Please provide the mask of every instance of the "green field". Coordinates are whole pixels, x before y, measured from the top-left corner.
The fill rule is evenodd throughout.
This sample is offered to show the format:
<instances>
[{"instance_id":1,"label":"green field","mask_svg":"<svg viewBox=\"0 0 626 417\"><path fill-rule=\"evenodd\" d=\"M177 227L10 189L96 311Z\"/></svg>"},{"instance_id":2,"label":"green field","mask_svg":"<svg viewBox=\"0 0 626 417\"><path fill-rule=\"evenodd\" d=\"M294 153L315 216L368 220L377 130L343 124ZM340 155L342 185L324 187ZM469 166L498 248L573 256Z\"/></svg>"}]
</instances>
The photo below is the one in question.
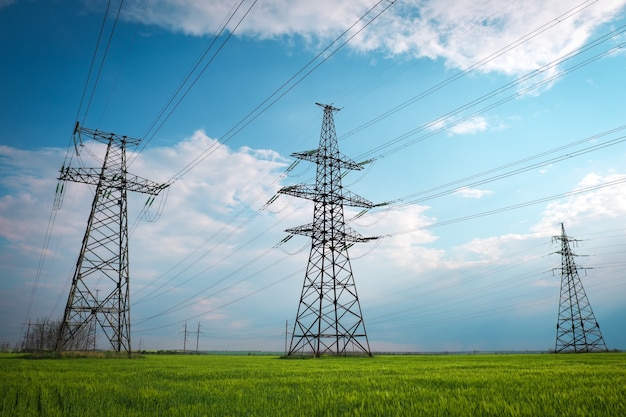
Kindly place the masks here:
<instances>
[{"instance_id":1,"label":"green field","mask_svg":"<svg viewBox=\"0 0 626 417\"><path fill-rule=\"evenodd\" d=\"M399 356L376 356L372 358L323 358L303 360L286 360L271 356L237 356L215 355L185 356L149 355L136 359L27 359L15 354L0 355L0 392L2 416L115 416L468 416L626 416L626 353L608 353L604 354L561 354Z\"/></svg>"}]
</instances>

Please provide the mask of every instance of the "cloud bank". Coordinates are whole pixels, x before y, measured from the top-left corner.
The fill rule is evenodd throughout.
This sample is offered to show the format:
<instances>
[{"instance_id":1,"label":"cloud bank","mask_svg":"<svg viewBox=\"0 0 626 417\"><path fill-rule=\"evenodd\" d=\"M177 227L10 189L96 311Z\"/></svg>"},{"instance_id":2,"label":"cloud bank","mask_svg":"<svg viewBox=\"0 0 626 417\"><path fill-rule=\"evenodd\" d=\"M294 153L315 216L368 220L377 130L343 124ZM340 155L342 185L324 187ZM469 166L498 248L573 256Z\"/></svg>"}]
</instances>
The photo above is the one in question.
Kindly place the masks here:
<instances>
[{"instance_id":1,"label":"cloud bank","mask_svg":"<svg viewBox=\"0 0 626 417\"><path fill-rule=\"evenodd\" d=\"M382 15L349 43L350 47L359 52L380 52L389 56L405 56L444 61L448 67L466 69L481 62L480 71L517 75L538 69L557 58L580 47L591 38L597 28L614 20L625 10L626 2L622 0L596 2L586 1L571 3L555 0L529 0L521 7L515 2L487 1L479 4L462 0L407 0L394 2ZM125 17L170 30L196 36L215 35L229 16L234 15L227 27L238 36L260 39L300 38L316 42L326 42L333 39L359 20L370 8L374 8L373 13L353 28L357 30L377 13L390 4L386 1L360 0L347 2L295 0L269 0L256 3L239 26L234 27L253 2L244 2L236 9L238 2L182 0L153 0L146 8L144 1L129 2ZM506 54L495 56L506 49Z\"/></svg>"}]
</instances>

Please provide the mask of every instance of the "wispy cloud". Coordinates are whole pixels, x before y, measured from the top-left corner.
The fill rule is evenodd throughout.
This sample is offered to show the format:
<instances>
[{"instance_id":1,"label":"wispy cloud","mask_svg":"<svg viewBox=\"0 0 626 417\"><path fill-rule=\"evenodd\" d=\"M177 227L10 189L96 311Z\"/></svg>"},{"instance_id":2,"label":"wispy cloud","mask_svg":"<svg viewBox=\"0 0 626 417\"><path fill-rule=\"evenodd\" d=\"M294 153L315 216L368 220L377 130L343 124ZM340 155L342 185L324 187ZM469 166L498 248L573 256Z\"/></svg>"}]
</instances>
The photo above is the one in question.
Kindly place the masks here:
<instances>
[{"instance_id":1,"label":"wispy cloud","mask_svg":"<svg viewBox=\"0 0 626 417\"><path fill-rule=\"evenodd\" d=\"M458 195L465 198L479 199L485 196L490 195L493 193L491 190L483 190L475 188L464 187L454 192L454 194Z\"/></svg>"},{"instance_id":2,"label":"wispy cloud","mask_svg":"<svg viewBox=\"0 0 626 417\"><path fill-rule=\"evenodd\" d=\"M467 135L486 131L490 127L489 124L485 118L481 116L476 116L464 120L452 117L444 117L429 123L427 128L431 131L437 131L444 130L448 132L448 136L459 135Z\"/></svg>"},{"instance_id":3,"label":"wispy cloud","mask_svg":"<svg viewBox=\"0 0 626 417\"><path fill-rule=\"evenodd\" d=\"M486 131L488 127L488 123L484 117L478 116L453 125L448 130L450 135L464 135L477 133Z\"/></svg>"},{"instance_id":4,"label":"wispy cloud","mask_svg":"<svg viewBox=\"0 0 626 417\"><path fill-rule=\"evenodd\" d=\"M562 222L571 225L578 225L584 221L589 222L601 219L613 219L626 213L626 184L620 181L624 179L624 174L614 174L602 175L595 173L591 173L582 178L575 190L581 190L598 186L596 190L587 192L554 202L549 203L543 213L542 220L532 229L536 231L555 229ZM608 184L616 181L616 185L602 187L603 184Z\"/></svg>"},{"instance_id":5,"label":"wispy cloud","mask_svg":"<svg viewBox=\"0 0 626 417\"><path fill-rule=\"evenodd\" d=\"M519 74L535 70L585 43L597 27L616 18L626 5L625 1L567 3L557 0L532 0L524 2L524 7L518 7L515 2L484 2L480 4L459 0L408 0L394 4L373 24L349 45L361 51L377 50L390 55L406 55L444 60L449 68L468 68L481 61L480 71ZM295 0L268 0L256 4L249 15L237 30L236 34L263 39L297 36L306 39L322 39L334 37L341 33L377 2L373 0L361 0L348 2ZM232 10L228 2L213 0L200 2L192 0L155 0L144 12L143 1L129 3L127 17L173 30L195 35L214 34ZM498 58L494 54L505 49L507 53ZM241 9L247 9L250 4L245 2Z\"/></svg>"}]
</instances>

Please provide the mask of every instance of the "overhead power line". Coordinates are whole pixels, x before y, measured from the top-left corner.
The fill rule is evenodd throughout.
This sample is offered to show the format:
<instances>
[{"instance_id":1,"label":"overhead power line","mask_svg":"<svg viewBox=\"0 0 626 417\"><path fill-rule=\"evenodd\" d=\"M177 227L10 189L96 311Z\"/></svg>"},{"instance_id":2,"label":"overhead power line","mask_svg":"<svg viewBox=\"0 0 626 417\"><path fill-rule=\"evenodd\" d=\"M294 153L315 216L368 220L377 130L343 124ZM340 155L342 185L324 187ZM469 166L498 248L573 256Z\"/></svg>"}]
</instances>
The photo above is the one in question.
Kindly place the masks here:
<instances>
[{"instance_id":1,"label":"overhead power line","mask_svg":"<svg viewBox=\"0 0 626 417\"><path fill-rule=\"evenodd\" d=\"M622 50L626 46L624 42L604 50L595 55L541 80L495 102L452 121L451 120L466 111L499 95L504 92L518 87L524 83L592 49L608 41L619 37L626 33L626 25L625 25L587 44L583 47L575 50L560 57L540 68L516 79L441 116L402 134L360 155L357 159L381 158L404 149L414 144L436 135L482 114L512 100L530 93L568 74L604 57ZM417 134L426 131L423 135L406 141Z\"/></svg>"},{"instance_id":2,"label":"overhead power line","mask_svg":"<svg viewBox=\"0 0 626 417\"><path fill-rule=\"evenodd\" d=\"M136 153L131 162L133 162L154 137L175 111L196 84L228 42L256 4L258 0L253 0L251 4L215 51L201 69L200 65L222 36L227 29L230 23L246 0L241 0L226 19L210 43L178 86L149 127L144 135L145 139L140 150Z\"/></svg>"},{"instance_id":3,"label":"overhead power line","mask_svg":"<svg viewBox=\"0 0 626 417\"><path fill-rule=\"evenodd\" d=\"M422 230L445 226L456 223L496 214L550 201L565 197L569 197L608 187L626 183L626 177L624 177L597 185L586 187L563 193L549 196L517 204L486 211L449 220L446 221L436 222L429 225L412 228L390 233L383 237L390 237Z\"/></svg>"},{"instance_id":4,"label":"overhead power line","mask_svg":"<svg viewBox=\"0 0 626 417\"><path fill-rule=\"evenodd\" d=\"M247 123L240 128L242 128L246 126L253 120L255 119L253 119L251 120ZM194 165L189 167L189 169L191 169L195 166L198 164L196 164ZM189 171L188 170L186 171L181 175L185 175L183 174ZM254 117L254 118L258 117L258 115ZM283 96L281 94L281 96L279 98ZM272 97L274 96L270 96L270 98ZM244 119L242 121L246 119L244 117ZM198 161L198 163L200 162L202 161ZM279 91L281 90L276 90ZM293 88L292 86L291 88ZM206 156L208 156L207 154ZM237 131L238 133L238 130Z\"/></svg>"},{"instance_id":5,"label":"overhead power line","mask_svg":"<svg viewBox=\"0 0 626 417\"><path fill-rule=\"evenodd\" d=\"M108 53L119 18L122 8L123 8L124 0L120 0L120 2L115 18L109 37L107 41L101 62L97 72L96 78L94 82L84 115L81 124L84 125L87 116L101 75ZM104 18L106 22L110 0L107 6L107 11ZM100 40L100 35L99 37L98 43ZM82 97L81 99L81 106L82 104ZM90 72L91 74L91 67ZM104 27L104 21L103 24ZM102 35L102 29L101 32ZM97 47L96 50L97 53Z\"/></svg>"},{"instance_id":6,"label":"overhead power line","mask_svg":"<svg viewBox=\"0 0 626 417\"><path fill-rule=\"evenodd\" d=\"M385 119L393 114L430 95L450 84L470 74L505 54L529 41L566 20L574 16L599 0L587 0L573 7L564 13L554 18L500 49L492 53L452 76L421 92L407 101L395 106L363 124L341 136L339 140L343 140Z\"/></svg>"},{"instance_id":7,"label":"overhead power line","mask_svg":"<svg viewBox=\"0 0 626 417\"><path fill-rule=\"evenodd\" d=\"M506 178L576 157L625 142L626 136L621 136L581 149L528 165L485 178L479 180L478 178L526 163L548 155L590 142L594 142L599 139L626 129L626 124L591 136L574 142L494 168L415 193L395 199L385 206L385 211L397 209L447 195L455 193L462 189L481 185ZM359 217L366 217L375 213L360 214Z\"/></svg>"},{"instance_id":8,"label":"overhead power line","mask_svg":"<svg viewBox=\"0 0 626 417\"><path fill-rule=\"evenodd\" d=\"M297 72L238 122L223 135L218 142L209 147L176 173L172 177L170 181L172 183L180 179L186 174L255 120L300 83L335 54L394 4L394 2L387 0L380 0L354 23L320 52ZM389 3L360 27L356 29L357 25L365 20L381 3ZM344 41L340 41L348 34L351 34Z\"/></svg>"},{"instance_id":9,"label":"overhead power line","mask_svg":"<svg viewBox=\"0 0 626 417\"><path fill-rule=\"evenodd\" d=\"M54 227L59 202L55 197L47 227L41 254L38 263L34 281L26 312L26 321L30 318L33 303L42 274L48 248ZM76 121L79 120L90 83L95 64L101 44L112 0L108 0L107 4L90 64L86 80L83 89L76 114ZM114 24L111 30L105 51L99 65L96 78L91 88L88 103L83 115L83 122L87 116L92 100L95 93L100 76L106 60L109 45L114 34L119 15L123 5L123 0L121 0L119 5ZM72 134L69 140L63 164L64 167L70 165L76 150L76 146L74 134ZM58 187L64 187L64 184L57 184L57 196L63 195L63 190L59 190Z\"/></svg>"}]
</instances>

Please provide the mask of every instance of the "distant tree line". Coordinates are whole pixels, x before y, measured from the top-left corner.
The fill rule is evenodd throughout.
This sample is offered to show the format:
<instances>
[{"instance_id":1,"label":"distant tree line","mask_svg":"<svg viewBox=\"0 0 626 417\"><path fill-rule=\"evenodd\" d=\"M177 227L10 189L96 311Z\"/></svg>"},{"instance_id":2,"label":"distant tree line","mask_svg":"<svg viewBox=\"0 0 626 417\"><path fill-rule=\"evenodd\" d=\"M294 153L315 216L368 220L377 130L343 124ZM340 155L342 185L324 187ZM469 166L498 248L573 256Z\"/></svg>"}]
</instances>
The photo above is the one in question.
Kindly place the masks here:
<instances>
[{"instance_id":1,"label":"distant tree line","mask_svg":"<svg viewBox=\"0 0 626 417\"><path fill-rule=\"evenodd\" d=\"M21 350L27 352L40 352L52 351L57 348L57 342L61 325L61 321L44 318L36 321L28 323L22 340ZM85 326L76 333L74 339L66 342L62 349L65 350L92 350L94 347L95 330L90 326Z\"/></svg>"}]
</instances>

